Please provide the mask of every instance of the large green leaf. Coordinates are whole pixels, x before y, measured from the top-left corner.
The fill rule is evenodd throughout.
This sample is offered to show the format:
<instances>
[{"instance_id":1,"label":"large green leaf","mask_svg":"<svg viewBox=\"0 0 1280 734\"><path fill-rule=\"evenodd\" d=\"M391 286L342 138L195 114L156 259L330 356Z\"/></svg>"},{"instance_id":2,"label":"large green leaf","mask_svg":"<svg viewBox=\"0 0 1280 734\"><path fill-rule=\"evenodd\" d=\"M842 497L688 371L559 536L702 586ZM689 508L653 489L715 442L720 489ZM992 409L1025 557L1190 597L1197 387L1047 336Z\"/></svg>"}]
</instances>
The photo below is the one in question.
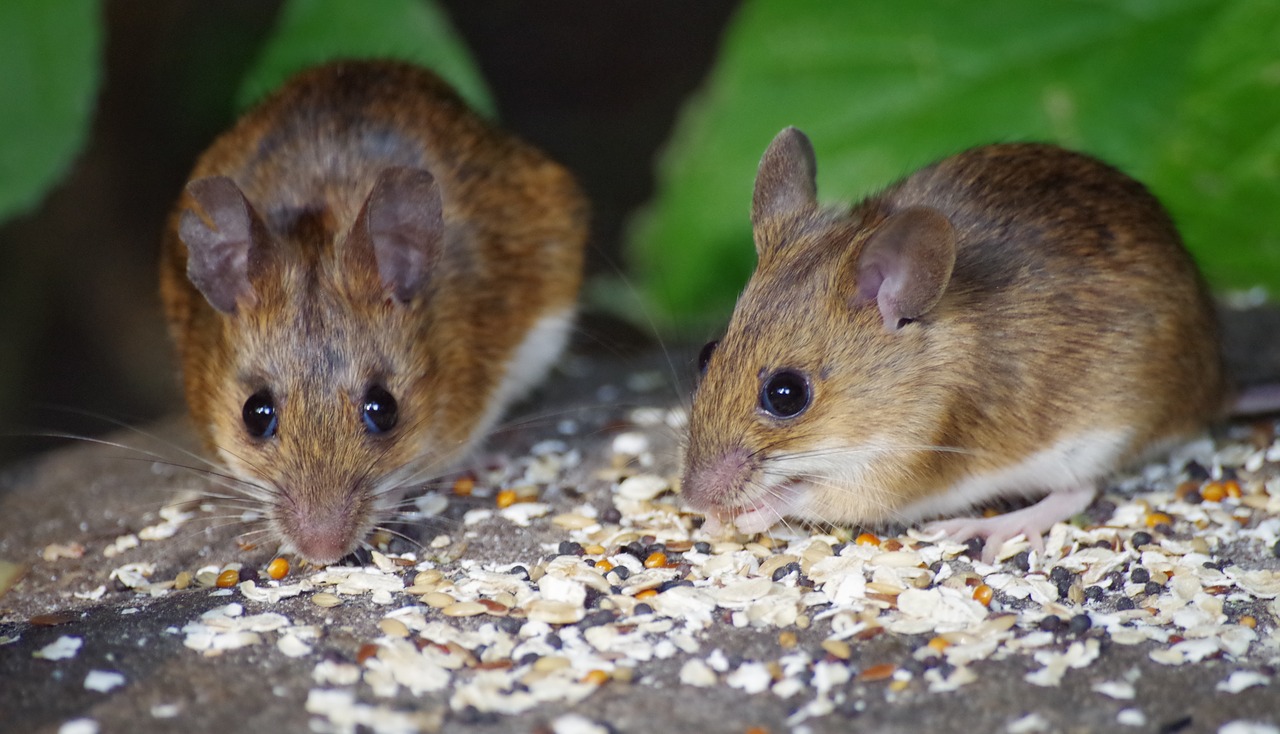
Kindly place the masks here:
<instances>
[{"instance_id":1,"label":"large green leaf","mask_svg":"<svg viewBox=\"0 0 1280 734\"><path fill-rule=\"evenodd\" d=\"M1174 201L1163 145L1186 123L1235 125L1215 118L1213 108L1228 93L1213 87L1213 77L1238 59L1230 48L1215 52L1211 39L1229 46L1242 25L1277 17L1265 0L1255 3L1252 20L1240 18L1233 4L1210 0L1106 0L1032 4L1021 0L915 0L911 2L747 0L726 35L720 58L701 95L686 110L659 165L659 196L634 222L629 247L650 312L668 325L698 326L724 319L754 263L747 209L756 166L763 149L780 128L794 124L809 133L817 149L820 196L828 202L849 201L883 187L921 165L975 144L1006 140L1049 140L1097 154L1148 181ZM1277 33L1274 24L1253 28L1255 53L1237 62L1253 73L1251 87L1230 98L1240 105L1267 79L1276 80ZM1276 124L1274 86L1265 111L1239 112L1262 124ZM1260 230L1239 233L1236 256L1259 243ZM1254 176L1275 197L1275 166ZM1197 212L1181 205L1184 220Z\"/></svg>"},{"instance_id":2,"label":"large green leaf","mask_svg":"<svg viewBox=\"0 0 1280 734\"><path fill-rule=\"evenodd\" d=\"M485 114L493 115L494 107L491 96L467 50L443 12L432 0L372 0L364 2L345 0L288 0L282 9L278 26L256 66L244 83L239 101L245 107L282 83L290 75L309 65L340 57L385 57L414 61L433 69L452 84L473 107Z\"/></svg>"},{"instance_id":3,"label":"large green leaf","mask_svg":"<svg viewBox=\"0 0 1280 734\"><path fill-rule=\"evenodd\" d=\"M1190 82L1170 137L1164 143L1163 160L1150 182L1177 219L1187 242L1214 284L1233 287L1267 285L1273 297L1280 293L1280 5L1272 0L1248 0L1232 3L1230 10L1209 28L1193 59Z\"/></svg>"},{"instance_id":4,"label":"large green leaf","mask_svg":"<svg viewBox=\"0 0 1280 734\"><path fill-rule=\"evenodd\" d=\"M6 0L0 3L0 222L35 205L59 179L83 145L89 130L99 78L101 27L98 3L94 0Z\"/></svg>"}]
</instances>

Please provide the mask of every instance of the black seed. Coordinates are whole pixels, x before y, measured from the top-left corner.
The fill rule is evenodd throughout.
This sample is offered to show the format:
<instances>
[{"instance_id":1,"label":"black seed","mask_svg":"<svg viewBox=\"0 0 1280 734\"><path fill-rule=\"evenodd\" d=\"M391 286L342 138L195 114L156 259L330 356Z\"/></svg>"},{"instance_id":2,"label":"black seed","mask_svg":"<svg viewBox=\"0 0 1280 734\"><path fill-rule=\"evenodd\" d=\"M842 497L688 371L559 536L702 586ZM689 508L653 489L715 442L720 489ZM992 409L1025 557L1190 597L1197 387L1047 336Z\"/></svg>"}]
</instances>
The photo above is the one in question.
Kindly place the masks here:
<instances>
[{"instance_id":1,"label":"black seed","mask_svg":"<svg viewBox=\"0 0 1280 734\"><path fill-rule=\"evenodd\" d=\"M516 663L520 666L531 665L537 662L540 658L539 654L532 652L530 652L523 655Z\"/></svg>"},{"instance_id":2,"label":"black seed","mask_svg":"<svg viewBox=\"0 0 1280 734\"><path fill-rule=\"evenodd\" d=\"M1049 572L1049 578L1054 582L1059 584L1063 581L1071 581L1072 573L1062 566L1056 566Z\"/></svg>"},{"instance_id":3,"label":"black seed","mask_svg":"<svg viewBox=\"0 0 1280 734\"><path fill-rule=\"evenodd\" d=\"M662 543L653 543L645 548L645 558L655 553L666 553L666 546Z\"/></svg>"},{"instance_id":4,"label":"black seed","mask_svg":"<svg viewBox=\"0 0 1280 734\"><path fill-rule=\"evenodd\" d=\"M652 614L653 610L652 606L646 603L638 603L633 609L633 615L643 615Z\"/></svg>"},{"instance_id":5,"label":"black seed","mask_svg":"<svg viewBox=\"0 0 1280 734\"><path fill-rule=\"evenodd\" d=\"M1092 547L1103 549L1112 549L1112 542L1108 540L1099 540L1094 543Z\"/></svg>"},{"instance_id":6,"label":"black seed","mask_svg":"<svg viewBox=\"0 0 1280 734\"><path fill-rule=\"evenodd\" d=\"M1060 598L1067 598L1069 594L1072 583L1072 579L1064 579L1056 583L1056 588Z\"/></svg>"},{"instance_id":7,"label":"black seed","mask_svg":"<svg viewBox=\"0 0 1280 734\"><path fill-rule=\"evenodd\" d=\"M1201 493L1198 489L1194 489L1187 492L1183 499L1189 504L1199 504L1204 500Z\"/></svg>"},{"instance_id":8,"label":"black seed","mask_svg":"<svg viewBox=\"0 0 1280 734\"><path fill-rule=\"evenodd\" d=\"M1142 567L1138 567L1131 572L1130 578L1133 583L1144 584L1150 581L1150 574L1148 570Z\"/></svg>"},{"instance_id":9,"label":"black seed","mask_svg":"<svg viewBox=\"0 0 1280 734\"><path fill-rule=\"evenodd\" d=\"M1196 481L1202 481L1210 478L1210 473L1204 466L1193 460L1188 462L1184 467L1189 479Z\"/></svg>"},{"instance_id":10,"label":"black seed","mask_svg":"<svg viewBox=\"0 0 1280 734\"><path fill-rule=\"evenodd\" d=\"M1101 600L1104 596L1104 590L1099 586L1095 585L1084 588L1084 596L1086 600L1095 601Z\"/></svg>"},{"instance_id":11,"label":"black seed","mask_svg":"<svg viewBox=\"0 0 1280 734\"><path fill-rule=\"evenodd\" d=\"M984 541L980 538L973 537L966 540L965 543L967 555L975 559L980 558L984 545Z\"/></svg>"},{"instance_id":12,"label":"black seed","mask_svg":"<svg viewBox=\"0 0 1280 734\"><path fill-rule=\"evenodd\" d=\"M1086 632L1091 628L1092 624L1090 617L1085 612L1072 617L1068 624L1068 628L1072 633L1079 634Z\"/></svg>"},{"instance_id":13,"label":"black seed","mask_svg":"<svg viewBox=\"0 0 1280 734\"><path fill-rule=\"evenodd\" d=\"M553 649L558 650L562 649L563 645L563 641L557 633L550 633L543 638L547 644Z\"/></svg>"},{"instance_id":14,"label":"black seed","mask_svg":"<svg viewBox=\"0 0 1280 734\"><path fill-rule=\"evenodd\" d=\"M1134 609L1136 605L1132 598L1126 597L1120 597L1116 603L1116 609L1122 611L1130 610Z\"/></svg>"},{"instance_id":15,"label":"black seed","mask_svg":"<svg viewBox=\"0 0 1280 734\"><path fill-rule=\"evenodd\" d=\"M1170 721L1160 725L1157 730L1159 734L1180 734L1194 723L1192 716L1188 715L1181 718Z\"/></svg>"},{"instance_id":16,"label":"black seed","mask_svg":"<svg viewBox=\"0 0 1280 734\"><path fill-rule=\"evenodd\" d=\"M529 571L523 565L518 565L509 570L510 574L519 576L526 580L530 579Z\"/></svg>"},{"instance_id":17,"label":"black seed","mask_svg":"<svg viewBox=\"0 0 1280 734\"><path fill-rule=\"evenodd\" d=\"M240 570L239 575L240 581L256 581L260 578L258 570L253 567L245 567Z\"/></svg>"},{"instance_id":18,"label":"black seed","mask_svg":"<svg viewBox=\"0 0 1280 734\"><path fill-rule=\"evenodd\" d=\"M1107 578L1109 582L1107 587L1109 590L1116 591L1123 589L1125 583L1123 575L1119 571L1109 574Z\"/></svg>"},{"instance_id":19,"label":"black seed","mask_svg":"<svg viewBox=\"0 0 1280 734\"><path fill-rule=\"evenodd\" d=\"M581 544L574 541L563 541L559 544L558 551L560 555L573 555L578 556L585 555L585 552Z\"/></svg>"},{"instance_id":20,"label":"black seed","mask_svg":"<svg viewBox=\"0 0 1280 734\"><path fill-rule=\"evenodd\" d=\"M596 566L597 562L595 559L584 559L585 566L592 567Z\"/></svg>"},{"instance_id":21,"label":"black seed","mask_svg":"<svg viewBox=\"0 0 1280 734\"><path fill-rule=\"evenodd\" d=\"M522 618L506 616L508 617L496 617L498 627L503 631L511 635L517 635L523 624Z\"/></svg>"},{"instance_id":22,"label":"black seed","mask_svg":"<svg viewBox=\"0 0 1280 734\"><path fill-rule=\"evenodd\" d=\"M597 608L601 599L606 595L594 588L588 587L587 586L584 603L586 608L593 609Z\"/></svg>"},{"instance_id":23,"label":"black seed","mask_svg":"<svg viewBox=\"0 0 1280 734\"><path fill-rule=\"evenodd\" d=\"M604 523L615 524L619 523L622 517L621 512L615 507L610 507L600 513L600 518Z\"/></svg>"},{"instance_id":24,"label":"black seed","mask_svg":"<svg viewBox=\"0 0 1280 734\"><path fill-rule=\"evenodd\" d=\"M613 612L606 610L597 610L588 614L577 624L578 628L584 630L593 627L599 626L613 622L615 619Z\"/></svg>"},{"instance_id":25,"label":"black seed","mask_svg":"<svg viewBox=\"0 0 1280 734\"><path fill-rule=\"evenodd\" d=\"M645 553L645 546L636 540L619 549L629 554L638 559L642 560L648 556Z\"/></svg>"},{"instance_id":26,"label":"black seed","mask_svg":"<svg viewBox=\"0 0 1280 734\"><path fill-rule=\"evenodd\" d=\"M789 574L790 570L787 565L783 565L774 570L771 579L775 582L779 582Z\"/></svg>"},{"instance_id":27,"label":"black seed","mask_svg":"<svg viewBox=\"0 0 1280 734\"><path fill-rule=\"evenodd\" d=\"M1153 529L1154 530L1162 535L1168 536L1173 535L1174 531L1172 526L1167 523L1160 523L1155 525Z\"/></svg>"},{"instance_id":28,"label":"black seed","mask_svg":"<svg viewBox=\"0 0 1280 734\"><path fill-rule=\"evenodd\" d=\"M693 547L695 551L701 554L709 554L711 551L711 545L707 542L701 541L696 543L695 543Z\"/></svg>"},{"instance_id":29,"label":"black seed","mask_svg":"<svg viewBox=\"0 0 1280 734\"><path fill-rule=\"evenodd\" d=\"M631 572L626 566L618 565L613 569L613 573L616 573L620 580L625 580L629 578Z\"/></svg>"},{"instance_id":30,"label":"black seed","mask_svg":"<svg viewBox=\"0 0 1280 734\"><path fill-rule=\"evenodd\" d=\"M1272 549L1272 553L1274 557L1280 558L1280 540L1276 540L1278 541L1273 545Z\"/></svg>"},{"instance_id":31,"label":"black seed","mask_svg":"<svg viewBox=\"0 0 1280 734\"><path fill-rule=\"evenodd\" d=\"M1040 630L1048 632L1055 632L1061 629L1064 625L1064 620L1056 615L1049 615L1039 621L1038 626Z\"/></svg>"},{"instance_id":32,"label":"black seed","mask_svg":"<svg viewBox=\"0 0 1280 734\"><path fill-rule=\"evenodd\" d=\"M1136 548L1151 544L1154 539L1150 533L1143 531L1138 531L1131 536L1131 545Z\"/></svg>"},{"instance_id":33,"label":"black seed","mask_svg":"<svg viewBox=\"0 0 1280 734\"><path fill-rule=\"evenodd\" d=\"M1150 581L1144 585L1144 592L1150 596L1157 596L1163 591L1163 587L1158 583L1154 581Z\"/></svg>"},{"instance_id":34,"label":"black seed","mask_svg":"<svg viewBox=\"0 0 1280 734\"><path fill-rule=\"evenodd\" d=\"M1026 572L1030 570L1030 556L1029 551L1022 551L1013 557L1012 562L1017 569Z\"/></svg>"}]
</instances>

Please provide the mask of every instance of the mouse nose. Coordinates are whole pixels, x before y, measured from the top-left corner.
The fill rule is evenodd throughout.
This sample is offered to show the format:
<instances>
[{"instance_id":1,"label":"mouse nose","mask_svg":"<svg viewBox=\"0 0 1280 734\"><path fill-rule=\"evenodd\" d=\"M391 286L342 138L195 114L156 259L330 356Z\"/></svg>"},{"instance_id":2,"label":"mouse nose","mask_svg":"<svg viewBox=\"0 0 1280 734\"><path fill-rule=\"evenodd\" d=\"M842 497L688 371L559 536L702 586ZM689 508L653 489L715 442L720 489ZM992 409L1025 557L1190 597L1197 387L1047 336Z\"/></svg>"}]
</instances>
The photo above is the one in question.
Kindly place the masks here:
<instances>
[{"instance_id":1,"label":"mouse nose","mask_svg":"<svg viewBox=\"0 0 1280 734\"><path fill-rule=\"evenodd\" d=\"M295 513L291 522L285 522L285 536L296 552L309 561L319 564L328 564L336 562L354 550L359 538L355 537L355 528L352 522L340 512L311 512L302 511Z\"/></svg>"},{"instance_id":2,"label":"mouse nose","mask_svg":"<svg viewBox=\"0 0 1280 734\"><path fill-rule=\"evenodd\" d=\"M750 452L740 446L709 457L705 460L691 460L687 468L682 483L682 493L692 507L706 511L722 505L733 503L726 501L739 494L751 476L753 470Z\"/></svg>"}]
</instances>

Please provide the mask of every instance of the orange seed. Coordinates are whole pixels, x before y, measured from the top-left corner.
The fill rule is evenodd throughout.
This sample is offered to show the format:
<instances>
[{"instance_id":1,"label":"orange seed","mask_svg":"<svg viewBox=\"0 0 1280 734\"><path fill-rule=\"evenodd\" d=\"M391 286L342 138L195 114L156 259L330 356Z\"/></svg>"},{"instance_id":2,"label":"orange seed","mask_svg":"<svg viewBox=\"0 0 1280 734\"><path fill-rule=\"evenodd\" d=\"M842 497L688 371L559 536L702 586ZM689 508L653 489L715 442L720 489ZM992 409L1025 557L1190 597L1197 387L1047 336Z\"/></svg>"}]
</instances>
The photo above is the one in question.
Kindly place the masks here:
<instances>
[{"instance_id":1,"label":"orange seed","mask_svg":"<svg viewBox=\"0 0 1280 734\"><path fill-rule=\"evenodd\" d=\"M517 502L517 495L515 491L509 489L498 491L496 498L496 504L498 508L506 508L511 506Z\"/></svg>"},{"instance_id":2,"label":"orange seed","mask_svg":"<svg viewBox=\"0 0 1280 734\"><path fill-rule=\"evenodd\" d=\"M858 545L880 546L880 539L873 534L864 532L857 536L854 542Z\"/></svg>"},{"instance_id":3,"label":"orange seed","mask_svg":"<svg viewBox=\"0 0 1280 734\"><path fill-rule=\"evenodd\" d=\"M290 570L290 565L287 559L283 557L277 557L268 564L267 571L267 575L274 580L280 580L287 576Z\"/></svg>"},{"instance_id":4,"label":"orange seed","mask_svg":"<svg viewBox=\"0 0 1280 734\"><path fill-rule=\"evenodd\" d=\"M634 598L638 600L647 600L655 597L659 594L656 589L645 589L635 594Z\"/></svg>"},{"instance_id":5,"label":"orange seed","mask_svg":"<svg viewBox=\"0 0 1280 734\"><path fill-rule=\"evenodd\" d=\"M599 686L605 684L609 679L609 674L605 671L599 669L595 669L590 671L582 678L582 682Z\"/></svg>"},{"instance_id":6,"label":"orange seed","mask_svg":"<svg viewBox=\"0 0 1280 734\"><path fill-rule=\"evenodd\" d=\"M662 552L656 552L649 555L645 560L643 565L647 568L651 569L658 568L662 568L667 566L668 560L666 554Z\"/></svg>"},{"instance_id":7,"label":"orange seed","mask_svg":"<svg viewBox=\"0 0 1280 734\"><path fill-rule=\"evenodd\" d=\"M989 606L993 598L994 590L989 586L985 584L981 584L974 588L972 598L984 606Z\"/></svg>"},{"instance_id":8,"label":"orange seed","mask_svg":"<svg viewBox=\"0 0 1280 734\"><path fill-rule=\"evenodd\" d=\"M217 577L215 584L218 588L231 588L236 586L239 582L239 571L231 568L220 573Z\"/></svg>"},{"instance_id":9,"label":"orange seed","mask_svg":"<svg viewBox=\"0 0 1280 734\"><path fill-rule=\"evenodd\" d=\"M452 490L455 495L465 497L471 495L474 489L476 483L474 478L468 475L464 475L457 478L453 485Z\"/></svg>"},{"instance_id":10,"label":"orange seed","mask_svg":"<svg viewBox=\"0 0 1280 734\"><path fill-rule=\"evenodd\" d=\"M1145 521L1146 526L1154 528L1155 527L1162 524L1173 524L1173 518L1165 512L1151 512L1146 516Z\"/></svg>"}]
</instances>

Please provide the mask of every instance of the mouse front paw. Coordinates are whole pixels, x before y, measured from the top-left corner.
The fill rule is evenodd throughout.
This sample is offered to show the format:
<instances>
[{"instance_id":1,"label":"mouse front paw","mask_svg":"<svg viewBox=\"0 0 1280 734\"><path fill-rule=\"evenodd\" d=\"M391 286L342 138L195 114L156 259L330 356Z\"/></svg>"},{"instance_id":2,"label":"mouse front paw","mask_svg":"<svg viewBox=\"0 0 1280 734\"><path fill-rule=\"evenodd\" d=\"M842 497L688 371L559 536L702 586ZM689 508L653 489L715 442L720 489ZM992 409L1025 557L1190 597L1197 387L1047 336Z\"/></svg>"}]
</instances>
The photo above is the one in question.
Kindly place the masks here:
<instances>
[{"instance_id":1,"label":"mouse front paw","mask_svg":"<svg viewBox=\"0 0 1280 734\"><path fill-rule=\"evenodd\" d=\"M1043 535L1056 523L1067 519L1088 507L1097 491L1093 486L1053 491L1038 502L1022 509L988 518L961 518L931 522L924 526L925 532L939 532L956 541L964 541L973 538L981 538L985 541L981 560L985 563L993 563L1004 543L1021 535L1025 537L1037 553L1043 557L1044 553Z\"/></svg>"}]
</instances>

